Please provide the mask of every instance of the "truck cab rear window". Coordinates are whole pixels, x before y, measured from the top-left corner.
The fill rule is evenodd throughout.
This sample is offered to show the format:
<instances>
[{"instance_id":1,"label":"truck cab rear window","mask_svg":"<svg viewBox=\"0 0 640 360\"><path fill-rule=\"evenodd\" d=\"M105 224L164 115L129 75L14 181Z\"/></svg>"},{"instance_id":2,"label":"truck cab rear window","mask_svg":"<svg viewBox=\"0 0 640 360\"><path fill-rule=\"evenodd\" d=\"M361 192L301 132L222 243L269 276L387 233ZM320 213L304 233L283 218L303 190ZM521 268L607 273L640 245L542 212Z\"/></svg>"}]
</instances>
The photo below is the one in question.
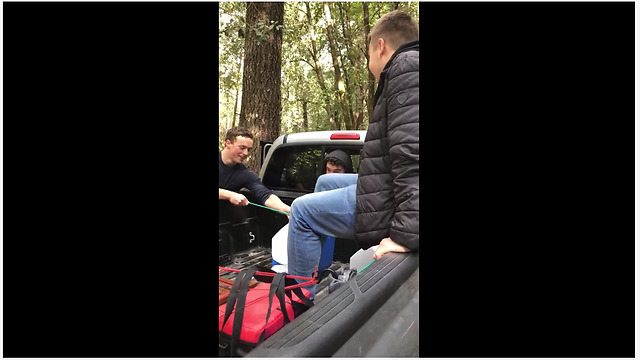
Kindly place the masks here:
<instances>
[{"instance_id":1,"label":"truck cab rear window","mask_svg":"<svg viewBox=\"0 0 640 360\"><path fill-rule=\"evenodd\" d=\"M331 148L317 145L313 146L305 145L307 146L282 146L277 148L271 157L262 180L264 185L272 189L306 192L313 192L318 177L325 173L324 162L324 155L337 148ZM360 147L350 149L346 148L340 148L351 155L354 171L357 172L360 158Z\"/></svg>"}]
</instances>

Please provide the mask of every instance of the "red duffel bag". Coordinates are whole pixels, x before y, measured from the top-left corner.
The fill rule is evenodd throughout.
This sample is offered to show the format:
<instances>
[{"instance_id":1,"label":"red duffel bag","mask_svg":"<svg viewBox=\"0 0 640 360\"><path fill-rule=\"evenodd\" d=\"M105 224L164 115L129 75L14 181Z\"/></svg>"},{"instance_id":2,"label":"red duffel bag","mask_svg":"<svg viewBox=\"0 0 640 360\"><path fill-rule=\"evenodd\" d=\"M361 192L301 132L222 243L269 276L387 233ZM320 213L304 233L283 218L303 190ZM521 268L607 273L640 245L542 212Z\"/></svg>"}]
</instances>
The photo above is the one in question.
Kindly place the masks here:
<instances>
[{"instance_id":1,"label":"red duffel bag","mask_svg":"<svg viewBox=\"0 0 640 360\"><path fill-rule=\"evenodd\" d=\"M315 276L311 278L305 278L308 282L299 284L291 277L284 273L275 273L268 269L259 269L254 266L239 272L230 290L226 304L219 305L219 345L223 347L229 344L232 356L239 355L251 349L269 337L300 314L313 305L309 297L309 291L300 287L315 283ZM248 287L253 276L259 281L257 286L250 288ZM222 268L220 269L233 271L233 269Z\"/></svg>"}]
</instances>

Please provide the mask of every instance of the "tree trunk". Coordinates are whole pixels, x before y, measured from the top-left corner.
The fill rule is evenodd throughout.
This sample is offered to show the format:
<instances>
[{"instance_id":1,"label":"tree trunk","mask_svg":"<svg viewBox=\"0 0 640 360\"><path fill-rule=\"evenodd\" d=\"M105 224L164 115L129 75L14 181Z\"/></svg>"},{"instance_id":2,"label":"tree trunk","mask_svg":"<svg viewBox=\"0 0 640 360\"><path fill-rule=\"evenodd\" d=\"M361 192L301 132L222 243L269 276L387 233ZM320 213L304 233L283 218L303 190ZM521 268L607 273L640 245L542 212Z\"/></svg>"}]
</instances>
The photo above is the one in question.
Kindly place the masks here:
<instances>
[{"instance_id":1,"label":"tree trunk","mask_svg":"<svg viewBox=\"0 0 640 360\"><path fill-rule=\"evenodd\" d=\"M353 38L351 26L350 13L350 5L349 1L344 3L339 3L341 10L341 17L344 12L344 18L341 18L347 51L347 57L354 71L359 71L363 66L363 54L359 49ZM358 81L349 81L348 71L346 71L346 68L343 64L343 69L345 69L345 82L347 86L347 92L350 96L353 95L351 84L355 84L355 112L353 109L352 102L349 98L349 108L351 119L353 123L352 129L359 129L363 121L364 95L367 87L362 83ZM342 6L346 7L343 12Z\"/></svg>"},{"instance_id":2,"label":"tree trunk","mask_svg":"<svg viewBox=\"0 0 640 360\"><path fill-rule=\"evenodd\" d=\"M373 112L374 105L375 85L376 80L372 73L368 70L368 82L367 80L368 91L366 103L367 103L367 110L369 122L370 122ZM364 35L365 39L367 66L368 68L369 60L369 36L371 29L369 19L369 6L367 2L363 2L363 7L364 25L365 33Z\"/></svg>"},{"instance_id":3,"label":"tree trunk","mask_svg":"<svg viewBox=\"0 0 640 360\"><path fill-rule=\"evenodd\" d=\"M243 89L239 125L248 128L254 136L254 145L250 152L250 157L246 160L245 165L254 172L259 172L260 152L259 148L260 140L273 140L279 136L281 117L281 71L282 49L282 30L275 26L283 24L284 14L284 2L265 3L248 2L246 10L245 53L243 76Z\"/></svg>"},{"instance_id":4,"label":"tree trunk","mask_svg":"<svg viewBox=\"0 0 640 360\"><path fill-rule=\"evenodd\" d=\"M239 90L237 89L236 88L235 101L233 116L231 123L231 126L232 128L236 126L236 121L238 114L237 112L239 95Z\"/></svg>"},{"instance_id":5,"label":"tree trunk","mask_svg":"<svg viewBox=\"0 0 640 360\"><path fill-rule=\"evenodd\" d=\"M322 96L325 103L325 109L329 120L330 126L332 130L337 130L338 126L331 107L328 91L325 85L324 79L321 66L319 63L319 56L315 39L315 26L312 17L309 2L305 2L306 10L306 14L311 33L311 43L312 47L310 51L309 51L312 57L313 62L312 66L317 76L319 85L322 91Z\"/></svg>"},{"instance_id":6,"label":"tree trunk","mask_svg":"<svg viewBox=\"0 0 640 360\"><path fill-rule=\"evenodd\" d=\"M302 107L303 105L303 121L302 126L304 132L308 131L308 102L307 100L303 100Z\"/></svg>"},{"instance_id":7,"label":"tree trunk","mask_svg":"<svg viewBox=\"0 0 640 360\"><path fill-rule=\"evenodd\" d=\"M349 124L346 129L352 130L357 129L357 99L356 102L356 111L353 110L354 99L356 99L361 87L356 81L351 81L352 78L350 74L358 70L357 60L353 58L355 53L352 49L354 46L353 42L351 38L349 22L349 3L339 2L336 4L340 11L340 18L343 36L344 52L340 57L341 61L341 68L344 75L345 87L346 90L344 94L348 113L348 120ZM352 68L350 70L345 64L346 60L351 64Z\"/></svg>"},{"instance_id":8,"label":"tree trunk","mask_svg":"<svg viewBox=\"0 0 640 360\"><path fill-rule=\"evenodd\" d=\"M237 125L239 121L238 105L240 98L240 92L241 88L237 87L236 88L235 97L234 114L233 112L232 127L233 127ZM243 58L241 55L238 63L237 70L239 74L242 70L243 60Z\"/></svg>"},{"instance_id":9,"label":"tree trunk","mask_svg":"<svg viewBox=\"0 0 640 360\"><path fill-rule=\"evenodd\" d=\"M341 89L341 72L339 64L339 55L338 55L335 37L333 32L334 30L333 21L330 12L329 3L324 3L325 17L327 25L327 36L334 69L334 94L336 103L339 103L342 112L345 129L353 129L353 122L346 104L345 97L346 89L343 83Z\"/></svg>"}]
</instances>

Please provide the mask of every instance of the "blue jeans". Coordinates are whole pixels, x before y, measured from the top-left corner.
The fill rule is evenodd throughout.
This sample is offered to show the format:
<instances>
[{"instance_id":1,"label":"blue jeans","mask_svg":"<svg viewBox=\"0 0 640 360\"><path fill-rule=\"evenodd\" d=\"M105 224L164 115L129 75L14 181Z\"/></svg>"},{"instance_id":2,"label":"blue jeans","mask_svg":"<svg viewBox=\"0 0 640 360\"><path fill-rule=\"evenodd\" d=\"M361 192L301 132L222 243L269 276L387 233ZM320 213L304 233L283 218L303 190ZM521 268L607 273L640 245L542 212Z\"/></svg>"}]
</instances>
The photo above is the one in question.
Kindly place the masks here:
<instances>
[{"instance_id":1,"label":"blue jeans","mask_svg":"<svg viewBox=\"0 0 640 360\"><path fill-rule=\"evenodd\" d=\"M327 174L319 177L314 192L295 199L291 206L287 249L288 261L288 272L292 275L311 277L321 258L322 242L325 236L332 236L336 238L354 238L355 224L355 210L357 174ZM311 292L311 299L315 298L315 285L305 287Z\"/></svg>"}]
</instances>

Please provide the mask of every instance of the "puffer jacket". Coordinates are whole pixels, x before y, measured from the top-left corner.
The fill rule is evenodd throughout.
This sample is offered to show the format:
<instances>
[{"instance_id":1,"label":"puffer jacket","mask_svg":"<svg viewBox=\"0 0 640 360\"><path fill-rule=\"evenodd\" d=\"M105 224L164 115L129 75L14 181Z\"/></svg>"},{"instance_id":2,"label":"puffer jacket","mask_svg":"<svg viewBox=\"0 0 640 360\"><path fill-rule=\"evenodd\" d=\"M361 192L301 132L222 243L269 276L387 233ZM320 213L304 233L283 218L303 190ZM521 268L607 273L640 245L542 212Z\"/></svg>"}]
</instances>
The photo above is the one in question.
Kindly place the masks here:
<instances>
[{"instance_id":1,"label":"puffer jacket","mask_svg":"<svg viewBox=\"0 0 640 360\"><path fill-rule=\"evenodd\" d=\"M393 241L414 251L419 251L419 46L419 40L401 45L396 51L383 69L375 96L375 105L372 118L367 131L363 148L356 191L356 216L355 239L363 249L379 244L383 238L390 237Z\"/></svg>"}]
</instances>

